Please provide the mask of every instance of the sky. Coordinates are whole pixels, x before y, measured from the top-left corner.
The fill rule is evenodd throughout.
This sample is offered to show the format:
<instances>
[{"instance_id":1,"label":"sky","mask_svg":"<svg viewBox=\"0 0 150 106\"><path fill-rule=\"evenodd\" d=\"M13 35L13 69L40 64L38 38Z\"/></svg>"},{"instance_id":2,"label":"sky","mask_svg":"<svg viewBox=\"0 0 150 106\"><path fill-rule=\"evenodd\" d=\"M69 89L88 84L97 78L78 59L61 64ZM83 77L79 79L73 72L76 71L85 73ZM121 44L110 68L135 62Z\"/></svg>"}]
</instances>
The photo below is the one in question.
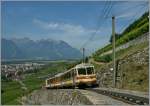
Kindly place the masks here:
<instances>
[{"instance_id":1,"label":"sky","mask_svg":"<svg viewBox=\"0 0 150 106\"><path fill-rule=\"evenodd\" d=\"M115 16L115 29L116 33L121 33L125 28L139 17L145 12L148 11L148 2L144 1L87 1L49 1L4 1L1 3L2 21L1 19L2 25L2 37L9 39L12 38L22 38L27 37L33 40L47 39L62 40L66 42L75 48L80 50L83 46L86 50L86 54L92 53L96 50L103 47L108 44L112 31L112 16Z\"/></svg>"}]
</instances>

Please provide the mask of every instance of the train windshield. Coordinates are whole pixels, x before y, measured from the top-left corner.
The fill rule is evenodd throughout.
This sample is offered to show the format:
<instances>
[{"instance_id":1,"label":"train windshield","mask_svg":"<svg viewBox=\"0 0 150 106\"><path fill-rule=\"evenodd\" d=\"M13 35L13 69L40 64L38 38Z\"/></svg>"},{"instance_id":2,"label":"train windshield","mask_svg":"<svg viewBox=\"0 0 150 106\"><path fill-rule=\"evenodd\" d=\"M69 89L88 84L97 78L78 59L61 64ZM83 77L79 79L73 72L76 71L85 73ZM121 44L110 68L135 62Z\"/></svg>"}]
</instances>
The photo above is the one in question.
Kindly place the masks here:
<instances>
[{"instance_id":1,"label":"train windshield","mask_svg":"<svg viewBox=\"0 0 150 106\"><path fill-rule=\"evenodd\" d=\"M83 68L78 68L78 73L79 75L83 75L94 74L94 68L92 67L87 67Z\"/></svg>"},{"instance_id":2,"label":"train windshield","mask_svg":"<svg viewBox=\"0 0 150 106\"><path fill-rule=\"evenodd\" d=\"M78 68L78 74L81 75L86 75L86 69L84 68Z\"/></svg>"},{"instance_id":3,"label":"train windshield","mask_svg":"<svg viewBox=\"0 0 150 106\"><path fill-rule=\"evenodd\" d=\"M92 67L88 67L86 68L87 70L87 74L94 74L94 68Z\"/></svg>"}]
</instances>

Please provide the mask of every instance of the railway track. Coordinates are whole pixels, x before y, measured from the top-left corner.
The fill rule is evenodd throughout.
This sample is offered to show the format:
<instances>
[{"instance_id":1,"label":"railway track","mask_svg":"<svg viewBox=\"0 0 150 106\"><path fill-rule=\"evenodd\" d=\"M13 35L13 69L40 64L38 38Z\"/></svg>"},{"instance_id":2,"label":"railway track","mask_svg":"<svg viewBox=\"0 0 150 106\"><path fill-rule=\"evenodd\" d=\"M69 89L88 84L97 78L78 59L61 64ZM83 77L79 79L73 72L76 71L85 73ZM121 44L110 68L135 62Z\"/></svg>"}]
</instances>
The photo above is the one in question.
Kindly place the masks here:
<instances>
[{"instance_id":1,"label":"railway track","mask_svg":"<svg viewBox=\"0 0 150 106\"><path fill-rule=\"evenodd\" d=\"M131 91L116 89L99 88L87 88L84 90L87 90L95 92L103 95L108 96L114 99L125 102L125 103L133 105L149 105L149 101L148 94L138 93L140 92Z\"/></svg>"}]
</instances>

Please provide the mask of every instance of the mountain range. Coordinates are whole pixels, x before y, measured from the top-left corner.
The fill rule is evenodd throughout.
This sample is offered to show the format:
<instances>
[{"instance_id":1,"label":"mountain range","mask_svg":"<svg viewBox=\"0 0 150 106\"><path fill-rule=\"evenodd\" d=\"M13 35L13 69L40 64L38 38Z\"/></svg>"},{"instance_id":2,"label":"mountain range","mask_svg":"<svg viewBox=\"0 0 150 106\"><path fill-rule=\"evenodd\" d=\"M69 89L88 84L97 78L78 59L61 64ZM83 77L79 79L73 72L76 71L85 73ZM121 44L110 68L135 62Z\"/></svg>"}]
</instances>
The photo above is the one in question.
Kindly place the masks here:
<instances>
[{"instance_id":1,"label":"mountain range","mask_svg":"<svg viewBox=\"0 0 150 106\"><path fill-rule=\"evenodd\" d=\"M60 40L58 41L50 39L43 39L35 41L28 38L20 38L22 39L14 38L10 39L2 38L1 43L1 56L2 60L20 59L46 59L51 60L68 59L76 59L81 58L81 52L75 48L71 47L69 44L64 41Z\"/></svg>"}]
</instances>

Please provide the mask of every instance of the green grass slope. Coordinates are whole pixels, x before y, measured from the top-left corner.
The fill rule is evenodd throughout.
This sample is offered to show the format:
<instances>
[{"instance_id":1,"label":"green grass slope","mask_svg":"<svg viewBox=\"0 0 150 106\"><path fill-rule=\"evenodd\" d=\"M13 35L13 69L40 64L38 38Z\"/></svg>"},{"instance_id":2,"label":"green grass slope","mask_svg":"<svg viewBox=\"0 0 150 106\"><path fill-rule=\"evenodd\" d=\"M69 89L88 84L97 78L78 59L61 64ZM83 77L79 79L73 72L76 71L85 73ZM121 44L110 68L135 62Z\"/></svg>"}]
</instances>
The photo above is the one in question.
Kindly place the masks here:
<instances>
[{"instance_id":1,"label":"green grass slope","mask_svg":"<svg viewBox=\"0 0 150 106\"><path fill-rule=\"evenodd\" d=\"M119 46L125 43L138 37L139 36L140 36L149 31L149 20L148 16L149 14L147 11L146 13L142 15L142 16L127 27L120 35L119 39L116 40L116 46ZM111 55L107 55L102 57L99 55L101 54L111 49L112 49L112 44L109 44L107 45L103 48L100 49L93 54L93 57L95 61L98 61L107 62L111 61Z\"/></svg>"},{"instance_id":2,"label":"green grass slope","mask_svg":"<svg viewBox=\"0 0 150 106\"><path fill-rule=\"evenodd\" d=\"M45 77L48 75L54 75L55 73L62 72L68 69L78 63L74 62L76 63L68 62L52 62L47 65L47 66L40 70L34 73L30 73L23 75L24 77L21 81L27 89L24 89L22 85L18 82L20 81L3 80L2 81L1 86L2 84L1 90L2 88L1 93L2 91L1 97L1 101L2 105L14 105L21 104L21 97L26 95L30 93L34 90L42 88L42 87L45 83Z\"/></svg>"},{"instance_id":3,"label":"green grass slope","mask_svg":"<svg viewBox=\"0 0 150 106\"><path fill-rule=\"evenodd\" d=\"M125 49L121 50L117 52L116 53L116 58L118 61L122 61L121 69L118 70L118 73L123 72L122 81L122 87L121 84L118 80L117 83L117 88L122 89L133 90L137 91L148 92L149 90L149 63L148 56L149 58L148 52L149 42L147 41L134 46L131 46ZM110 62L101 64L102 65L96 64L93 61L92 64L94 64L96 71L96 73L101 75L103 73L107 73L108 70L113 67L113 63L111 60ZM109 77L109 76L105 79L103 79L103 83L104 81L107 86L104 87L111 86L112 84L112 77ZM145 62L140 62L141 60L145 60ZM101 80L101 77L99 77L97 78ZM127 61L128 59L128 62L124 62ZM144 49L148 48L147 49L147 50ZM139 58L139 60L136 59ZM141 57L138 57L139 56Z\"/></svg>"}]
</instances>

